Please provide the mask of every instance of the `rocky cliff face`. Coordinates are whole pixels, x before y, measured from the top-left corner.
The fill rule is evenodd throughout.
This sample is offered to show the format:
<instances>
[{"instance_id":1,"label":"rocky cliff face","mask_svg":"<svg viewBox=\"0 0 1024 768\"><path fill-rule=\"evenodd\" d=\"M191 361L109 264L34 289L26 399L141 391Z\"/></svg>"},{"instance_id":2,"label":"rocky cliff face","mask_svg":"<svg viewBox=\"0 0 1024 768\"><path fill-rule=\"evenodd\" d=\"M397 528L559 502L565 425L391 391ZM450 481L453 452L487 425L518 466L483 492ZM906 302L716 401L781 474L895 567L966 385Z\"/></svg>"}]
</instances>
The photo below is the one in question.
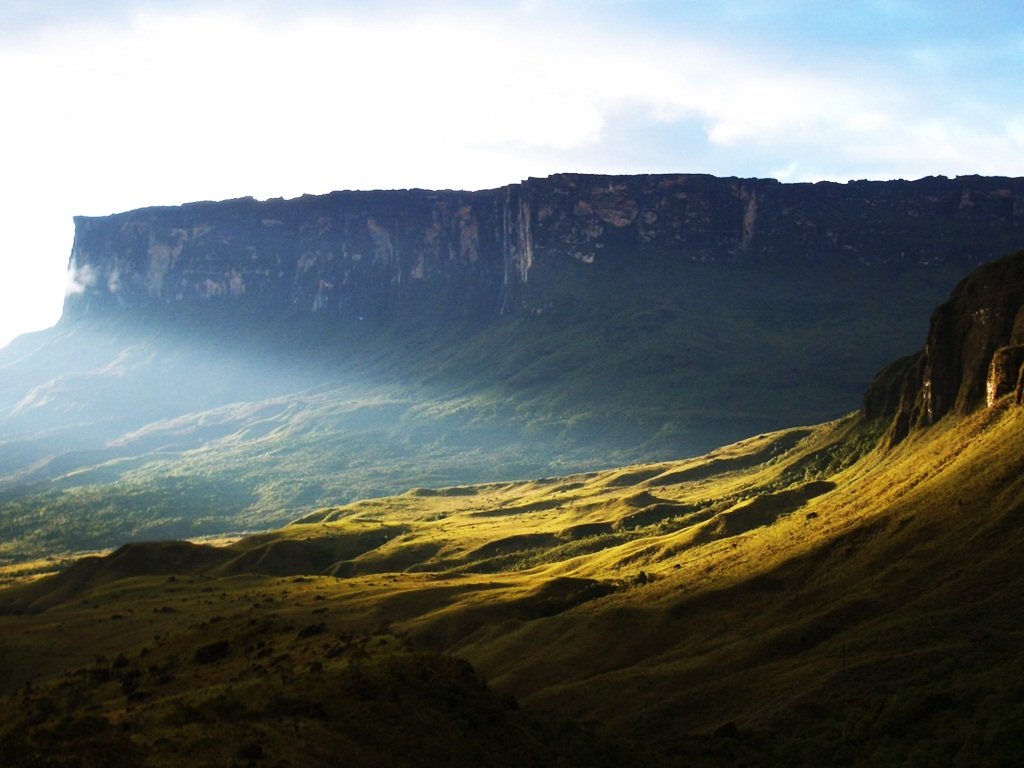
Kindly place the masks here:
<instances>
[{"instance_id":1,"label":"rocky cliff face","mask_svg":"<svg viewBox=\"0 0 1024 768\"><path fill-rule=\"evenodd\" d=\"M938 308L932 317L929 334L923 351L899 365L898 373L884 372L870 389L865 400L865 413L870 418L894 413L888 440L894 444L902 440L912 429L930 425L950 412L964 414L983 406L992 406L999 399L1012 393L1017 403L1024 402L1024 251L982 266L958 285L949 301Z\"/></svg>"},{"instance_id":2,"label":"rocky cliff face","mask_svg":"<svg viewBox=\"0 0 1024 768\"><path fill-rule=\"evenodd\" d=\"M313 314L342 318L384 318L406 310L419 317L478 317L520 311L542 311L552 297L542 289L573 280L580 271L661 269L667 264L707 261L744 262L980 263L1024 245L1024 179L974 177L928 178L917 181L785 184L768 179L726 179L697 175L594 176L564 174L480 192L429 191L339 192L290 200L238 200L139 210L100 218L78 217L70 267L74 282L65 304L66 317L145 309L189 311L198 307L253 307L262 314Z\"/></svg>"}]
</instances>

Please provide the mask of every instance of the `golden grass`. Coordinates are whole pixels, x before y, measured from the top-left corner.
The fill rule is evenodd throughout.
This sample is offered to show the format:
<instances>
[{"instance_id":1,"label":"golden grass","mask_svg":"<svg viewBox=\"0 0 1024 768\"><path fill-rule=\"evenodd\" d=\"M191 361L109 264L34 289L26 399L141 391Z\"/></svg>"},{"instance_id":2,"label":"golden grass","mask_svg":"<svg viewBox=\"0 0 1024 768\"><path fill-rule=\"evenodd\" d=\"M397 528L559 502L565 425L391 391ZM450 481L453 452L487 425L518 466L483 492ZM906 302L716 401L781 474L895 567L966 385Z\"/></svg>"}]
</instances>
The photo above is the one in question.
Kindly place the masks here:
<instances>
[{"instance_id":1,"label":"golden grass","mask_svg":"<svg viewBox=\"0 0 1024 768\"><path fill-rule=\"evenodd\" d=\"M853 449L879 430L852 417L809 429L759 435L703 457L536 481L429 490L320 510L279 531L192 550L154 544L83 562L59 576L0 592L0 605L30 612L0 617L0 690L12 692L30 683L42 690L57 691L83 669L122 654L136 666L160 668L222 638L248 650L215 667L193 665L162 686L143 678L144 697L130 706L113 685L87 697L112 724L131 720L135 742L158 751L159 739L202 739L194 724L168 724L168 713L197 699L212 701L230 684L236 697L269 669L258 641L288 657L289 675L321 663L340 676L352 659L332 650L345 637L383 643L380 657L411 647L466 657L502 692L511 693L538 711L603 723L603 728L681 753L726 721L740 724L763 750L799 748L799 728L812 722L818 751L840 761L838 735L855 724L865 744L877 735L859 707L899 709L904 686L963 705L978 691L950 675L986 680L1021 657L976 644L974 630L1003 645L1021 636L1020 506L1024 493L1024 410L1002 404L962 420L948 419L887 451ZM303 627L327 627L301 639ZM257 639L253 626L274 625ZM173 552L179 571L166 570Z\"/></svg>"}]
</instances>

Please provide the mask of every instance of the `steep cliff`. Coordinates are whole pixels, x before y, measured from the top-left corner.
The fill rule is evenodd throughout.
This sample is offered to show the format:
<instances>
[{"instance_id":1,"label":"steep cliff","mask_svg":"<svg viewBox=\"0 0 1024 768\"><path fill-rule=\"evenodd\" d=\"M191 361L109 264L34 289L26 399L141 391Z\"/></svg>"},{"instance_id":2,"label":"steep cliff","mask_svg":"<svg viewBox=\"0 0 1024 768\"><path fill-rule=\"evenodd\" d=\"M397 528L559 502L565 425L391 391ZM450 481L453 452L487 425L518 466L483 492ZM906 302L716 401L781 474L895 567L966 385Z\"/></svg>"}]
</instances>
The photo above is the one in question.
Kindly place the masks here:
<instances>
[{"instance_id":1,"label":"steep cliff","mask_svg":"<svg viewBox=\"0 0 1024 768\"><path fill-rule=\"evenodd\" d=\"M890 443L898 443L913 429L932 424L949 413L965 414L984 405L990 406L1004 396L1014 392L1017 403L1024 400L1024 264L1024 251L980 267L956 287L949 301L938 308L933 315L927 340L923 349L896 369L882 372L865 397L865 413L870 418L894 414L889 436Z\"/></svg>"},{"instance_id":2,"label":"steep cliff","mask_svg":"<svg viewBox=\"0 0 1024 768\"><path fill-rule=\"evenodd\" d=\"M742 179L692 175L599 176L564 174L480 192L414 190L334 193L288 200L204 202L169 208L150 208L99 218L78 217L70 267L74 283L64 309L69 318L115 310L250 307L263 314L312 314L343 318L477 318L518 311L543 312L585 268L614 282L622 272L649 271L679 280L673 269L694 262L760 263L977 264L1024 245L1024 179L973 177L932 177L915 181L785 184L769 179Z\"/></svg>"},{"instance_id":3,"label":"steep cliff","mask_svg":"<svg viewBox=\"0 0 1024 768\"><path fill-rule=\"evenodd\" d=\"M1024 247L1024 180L974 177L914 181L801 184L682 175L621 177L562 175L484 191L339 192L290 200L208 202L78 219L71 264L74 279L60 326L0 349L0 534L23 556L102 547L132 539L205 534L275 525L319 506L425 487L547 476L697 454L750 435L837 418L855 407L871 377L884 363L921 347L927 316L977 263ZM1017 356L1022 334L1000 331L986 340L964 403L1020 388ZM905 370L923 364L916 358L890 369L870 400L873 413L915 412L913 398L901 400ZM929 358L937 388L928 419L959 396L945 369L964 367L935 348Z\"/></svg>"}]
</instances>

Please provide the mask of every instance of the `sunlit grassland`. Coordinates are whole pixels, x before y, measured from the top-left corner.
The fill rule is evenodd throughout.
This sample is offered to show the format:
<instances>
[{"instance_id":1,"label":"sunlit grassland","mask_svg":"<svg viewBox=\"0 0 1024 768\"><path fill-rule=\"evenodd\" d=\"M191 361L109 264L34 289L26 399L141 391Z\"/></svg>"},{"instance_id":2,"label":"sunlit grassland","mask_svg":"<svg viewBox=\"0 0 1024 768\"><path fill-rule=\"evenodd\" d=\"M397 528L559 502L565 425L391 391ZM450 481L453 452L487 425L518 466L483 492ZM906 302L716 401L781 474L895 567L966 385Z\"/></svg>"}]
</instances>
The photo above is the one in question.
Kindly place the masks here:
<instances>
[{"instance_id":1,"label":"sunlit grassland","mask_svg":"<svg viewBox=\"0 0 1024 768\"><path fill-rule=\"evenodd\" d=\"M360 725L345 738L365 741L366 712L316 709L329 696L355 697L354 659L383 670L370 691L417 689L409 670L425 665L427 679L455 674L438 653L467 658L491 685L478 705L493 710L502 735L525 726L495 701L512 694L535 716L593 722L604 737L630 740L700 765L748 758L758 765L799 759L837 764L958 760L962 764L995 764L1021 747L1012 727L1024 713L1014 682L1022 670L1020 499L1024 498L1024 411L1003 403L964 419L948 418L891 449L874 445L883 427L850 417L816 427L761 434L698 458L515 482L428 489L320 509L281 529L217 546L137 545L0 593L0 605L27 613L0 617L0 675L6 708L54 707L72 722L90 712L126 738L171 764L182 744L227 761L206 739L211 728L236 750L256 742L272 753L291 754L272 723L290 716L315 731L338 716ZM223 640L229 649L222 660L196 662L196 651ZM250 716L241 727L215 711L241 705ZM413 691L396 714L435 706ZM453 733L447 704L433 727ZM41 729L9 710L29 735ZM710 735L731 722L728 738Z\"/></svg>"},{"instance_id":2,"label":"sunlit grassland","mask_svg":"<svg viewBox=\"0 0 1024 768\"><path fill-rule=\"evenodd\" d=\"M915 733L925 763L958 755L964 764L995 764L1020 748L1019 738L1005 739L1022 709L1011 682L1020 669L1019 572L1022 419L1019 411L981 413L962 425L948 421L891 452L876 452L832 478L837 487L770 525L690 552L682 557L682 568L644 587L642 593L622 592L541 625L477 637L459 648L495 682L550 710L583 714L656 739L667 739L679 717L710 730L718 723L738 720L795 750L803 737L819 761L873 763L859 745L871 743L882 761L912 752L904 741Z\"/></svg>"}]
</instances>

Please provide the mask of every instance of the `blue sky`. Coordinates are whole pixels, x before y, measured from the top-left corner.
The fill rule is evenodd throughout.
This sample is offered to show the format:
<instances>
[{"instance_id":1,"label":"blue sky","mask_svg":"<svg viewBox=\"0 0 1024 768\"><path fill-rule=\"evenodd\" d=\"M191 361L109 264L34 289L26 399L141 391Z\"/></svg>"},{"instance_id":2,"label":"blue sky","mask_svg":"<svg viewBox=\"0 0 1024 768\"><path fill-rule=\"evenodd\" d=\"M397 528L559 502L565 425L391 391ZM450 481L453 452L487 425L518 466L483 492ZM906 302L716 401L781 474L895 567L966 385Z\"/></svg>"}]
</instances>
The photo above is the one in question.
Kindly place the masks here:
<instances>
[{"instance_id":1,"label":"blue sky","mask_svg":"<svg viewBox=\"0 0 1024 768\"><path fill-rule=\"evenodd\" d=\"M19 332L49 326L59 317L75 214L100 215L143 206L252 195L261 198L368 188L487 188L563 171L611 173L686 172L777 178L784 181L914 178L935 174L1024 175L1024 3L1008 2L750 0L746 2L603 0L497 2L388 0L339 2L325 0L0 2L0 211L0 345Z\"/></svg>"}]
</instances>

